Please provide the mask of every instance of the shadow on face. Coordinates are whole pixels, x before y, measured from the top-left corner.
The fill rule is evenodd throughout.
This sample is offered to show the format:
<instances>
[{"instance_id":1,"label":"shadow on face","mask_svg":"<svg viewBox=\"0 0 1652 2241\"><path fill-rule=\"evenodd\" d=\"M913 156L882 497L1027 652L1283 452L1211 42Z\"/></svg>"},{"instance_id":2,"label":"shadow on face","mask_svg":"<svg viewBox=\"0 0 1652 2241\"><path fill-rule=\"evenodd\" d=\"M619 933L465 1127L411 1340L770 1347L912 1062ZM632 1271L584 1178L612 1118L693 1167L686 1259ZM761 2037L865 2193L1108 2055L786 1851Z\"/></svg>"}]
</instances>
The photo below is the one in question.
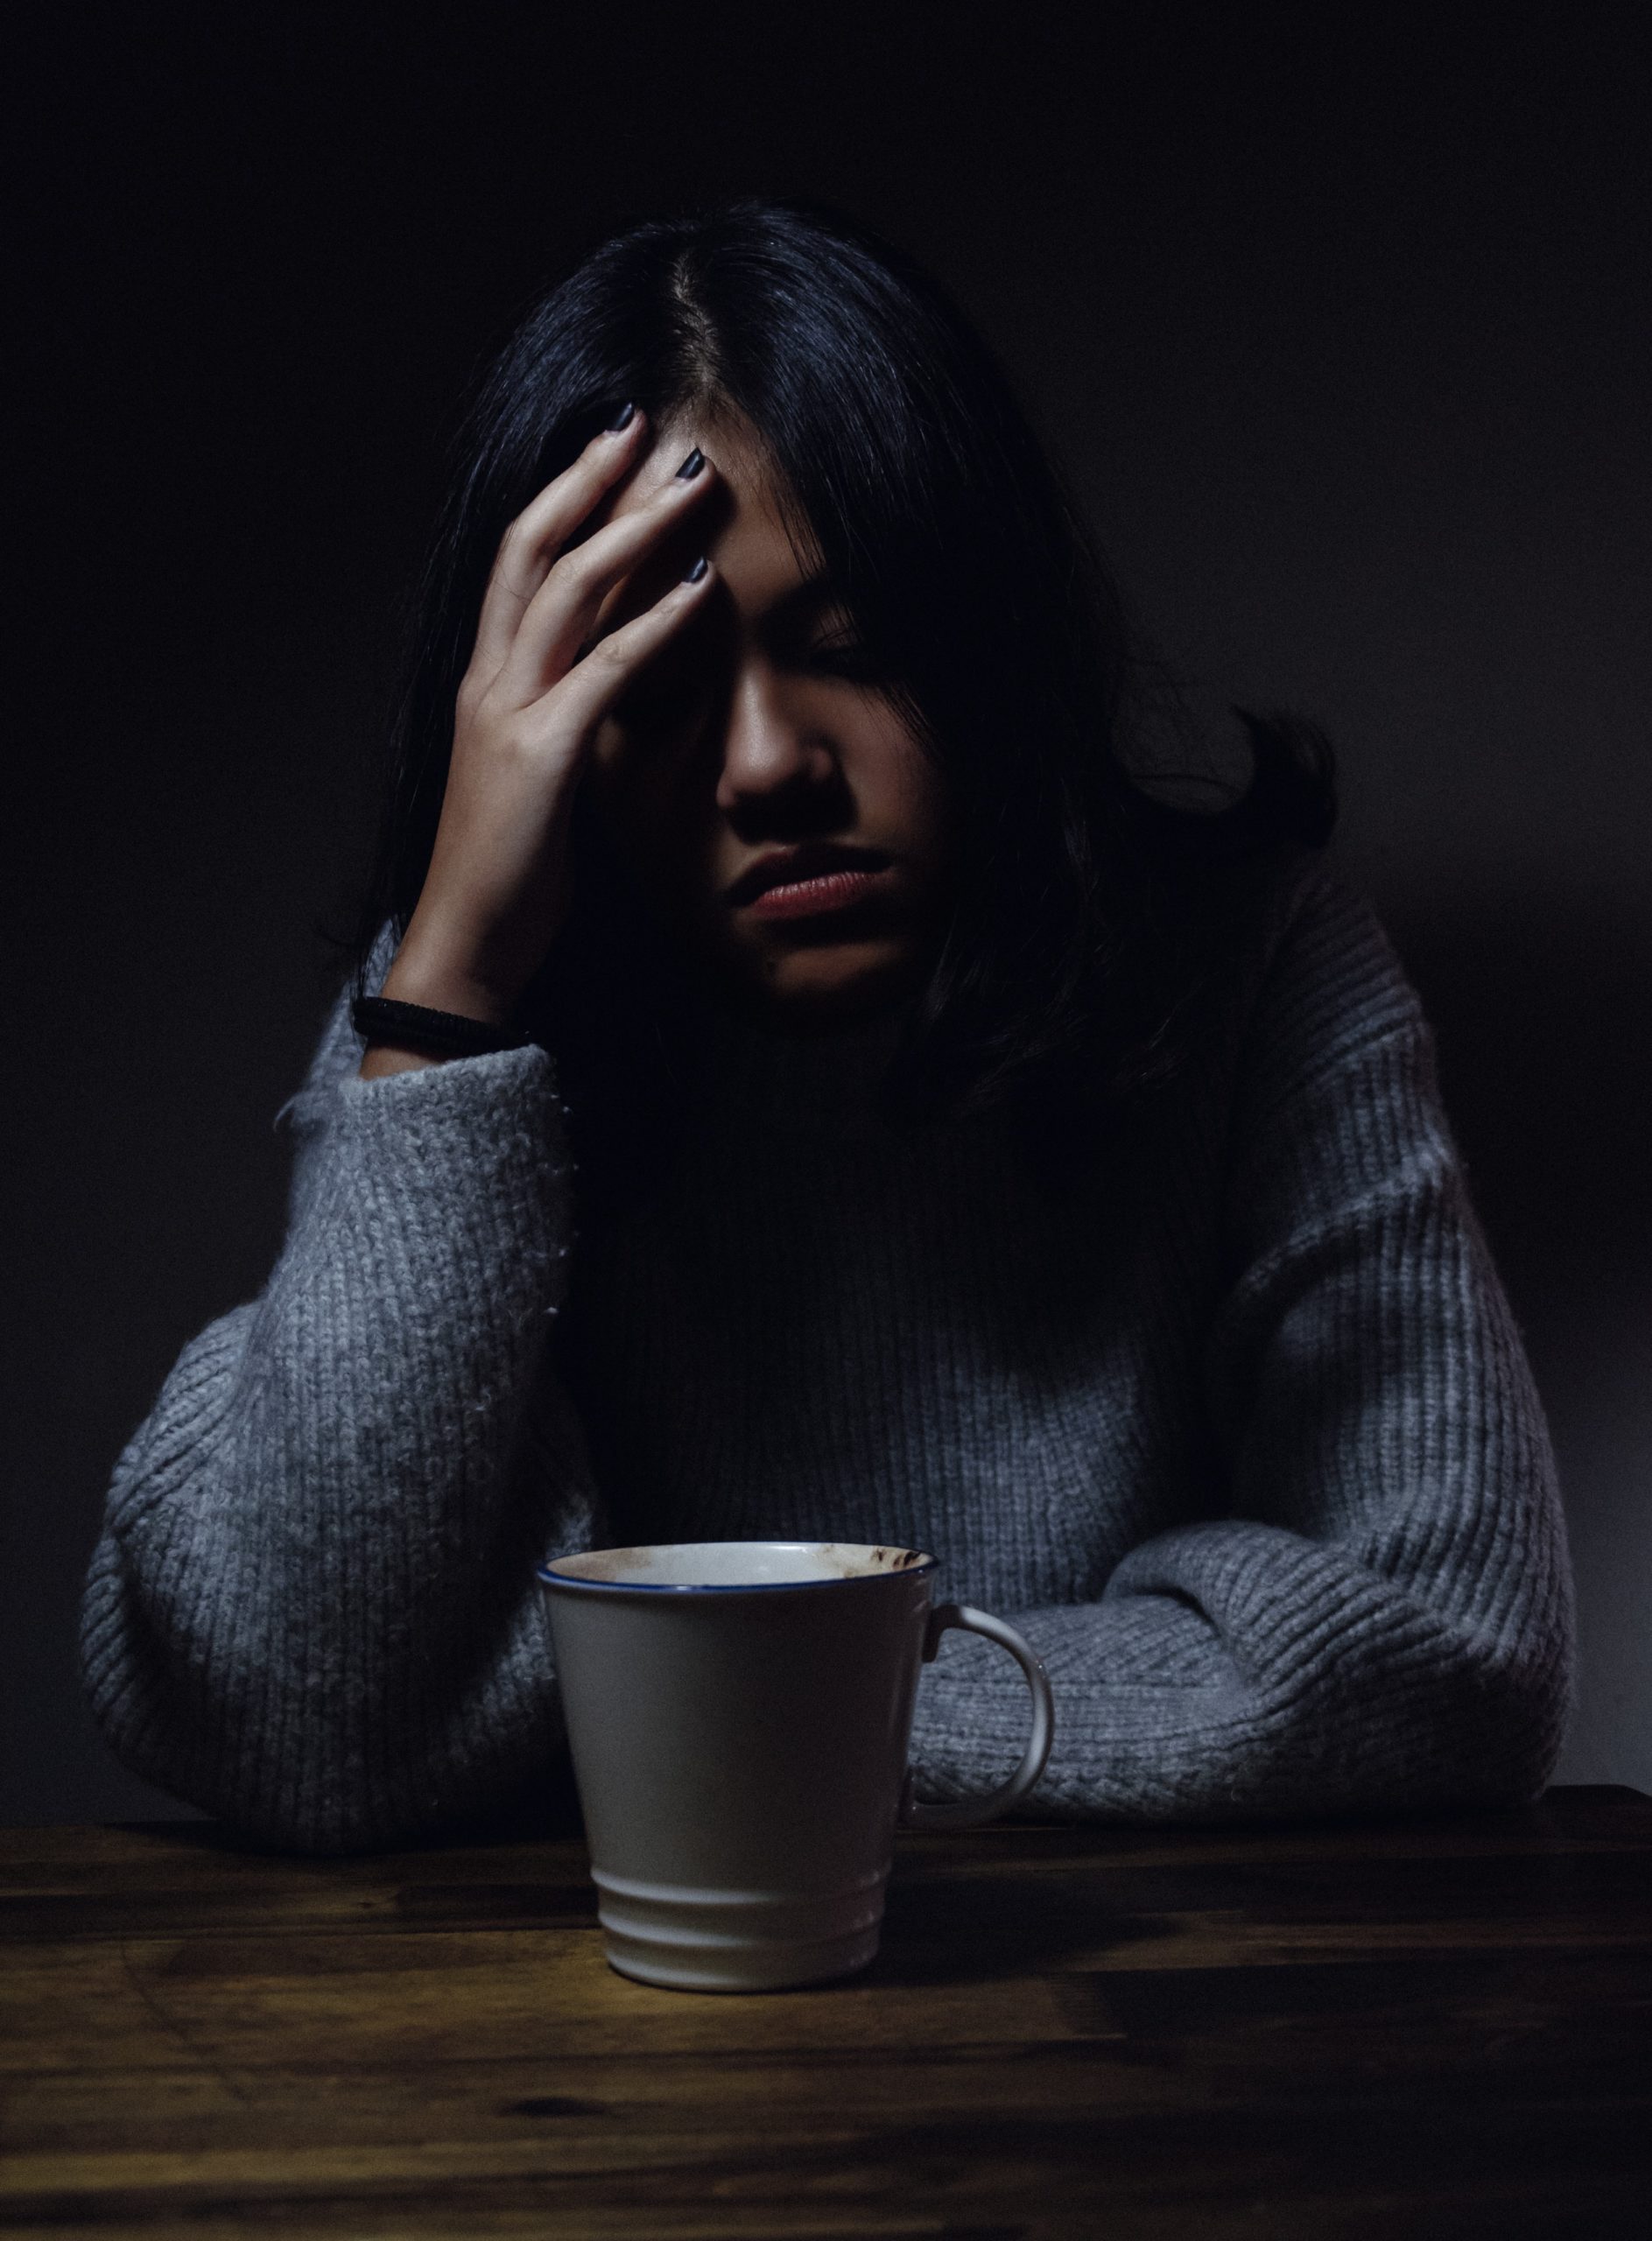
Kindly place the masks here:
<instances>
[{"instance_id":1,"label":"shadow on face","mask_svg":"<svg viewBox=\"0 0 1652 2241\"><path fill-rule=\"evenodd\" d=\"M716 480L677 539L611 592L598 617L599 634L647 609L704 551L715 579L684 627L638 674L598 734L587 777L592 811L667 938L685 950L722 993L779 1026L826 1026L882 1011L915 990L932 959L948 911L948 854L940 774L889 697L806 537L790 526L756 435L735 416L706 411L666 421L590 527L641 507L698 446Z\"/></svg>"}]
</instances>

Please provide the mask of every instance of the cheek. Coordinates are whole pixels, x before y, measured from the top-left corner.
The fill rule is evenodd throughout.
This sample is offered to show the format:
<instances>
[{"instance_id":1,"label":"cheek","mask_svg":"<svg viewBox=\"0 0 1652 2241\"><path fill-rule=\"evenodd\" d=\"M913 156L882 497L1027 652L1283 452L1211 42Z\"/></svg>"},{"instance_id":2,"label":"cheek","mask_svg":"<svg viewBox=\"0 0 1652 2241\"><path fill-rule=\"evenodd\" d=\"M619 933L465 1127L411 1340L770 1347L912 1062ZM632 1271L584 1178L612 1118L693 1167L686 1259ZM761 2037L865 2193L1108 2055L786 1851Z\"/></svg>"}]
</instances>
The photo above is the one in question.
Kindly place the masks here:
<instances>
[{"instance_id":1,"label":"cheek","mask_svg":"<svg viewBox=\"0 0 1652 2241\"><path fill-rule=\"evenodd\" d=\"M866 726L849 771L866 826L903 837L910 851L928 857L942 854L948 819L947 794L943 776L914 736L888 710L881 710Z\"/></svg>"}]
</instances>

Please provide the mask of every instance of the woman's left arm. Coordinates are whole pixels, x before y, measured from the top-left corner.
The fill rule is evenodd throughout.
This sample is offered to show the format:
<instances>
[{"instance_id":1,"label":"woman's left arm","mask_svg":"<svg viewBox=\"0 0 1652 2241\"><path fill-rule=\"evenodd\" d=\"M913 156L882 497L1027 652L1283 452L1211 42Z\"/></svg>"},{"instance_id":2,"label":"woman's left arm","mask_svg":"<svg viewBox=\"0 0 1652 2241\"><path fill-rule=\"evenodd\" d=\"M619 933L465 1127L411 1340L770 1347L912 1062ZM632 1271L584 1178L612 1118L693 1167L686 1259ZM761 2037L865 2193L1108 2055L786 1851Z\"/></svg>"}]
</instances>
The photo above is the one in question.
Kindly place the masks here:
<instances>
[{"instance_id":1,"label":"woman's left arm","mask_svg":"<svg viewBox=\"0 0 1652 2241\"><path fill-rule=\"evenodd\" d=\"M1521 1801L1537 1794L1553 1771L1570 1704L1573 1654L1571 1575L1550 1442L1518 1332L1487 1251L1438 1097L1431 1034L1396 957L1367 908L1322 874L1306 882L1265 980L1240 1070L1226 1205L1231 1280L1211 1325L1207 1357L1211 1417L1228 1460L1231 1515L1176 1527L1132 1550L1097 1604L1027 1612L1018 1621L1047 1660L1057 1697L1057 1746L1034 1802L1058 1813L1168 1820L1395 1809ZM1012 1682L936 1671L919 1704L920 1795L963 1796L1011 1756L1022 1712Z\"/></svg>"}]
</instances>

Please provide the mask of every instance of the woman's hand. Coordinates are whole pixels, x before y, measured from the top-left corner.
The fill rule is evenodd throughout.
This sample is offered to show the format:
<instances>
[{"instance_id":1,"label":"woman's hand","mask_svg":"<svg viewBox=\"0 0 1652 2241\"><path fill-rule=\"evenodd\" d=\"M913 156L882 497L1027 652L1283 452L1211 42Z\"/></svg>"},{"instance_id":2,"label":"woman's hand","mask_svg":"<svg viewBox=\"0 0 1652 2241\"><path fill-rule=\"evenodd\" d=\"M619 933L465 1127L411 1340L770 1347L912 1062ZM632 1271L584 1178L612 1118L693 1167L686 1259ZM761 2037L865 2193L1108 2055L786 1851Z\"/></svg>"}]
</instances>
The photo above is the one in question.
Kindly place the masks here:
<instances>
[{"instance_id":1,"label":"woman's hand","mask_svg":"<svg viewBox=\"0 0 1652 2241\"><path fill-rule=\"evenodd\" d=\"M604 601L674 533L716 477L702 459L686 480L678 473L643 504L565 551L568 539L642 455L640 413L622 431L603 432L514 520L502 541L483 601L474 651L457 695L452 756L432 854L423 889L381 992L387 996L489 1022L506 1021L547 954L569 907L568 839L573 798L594 734L615 699L702 600L713 572L675 584L653 604L606 636L595 636ZM373 1044L361 1069L369 1077L420 1063L412 1054Z\"/></svg>"}]
</instances>

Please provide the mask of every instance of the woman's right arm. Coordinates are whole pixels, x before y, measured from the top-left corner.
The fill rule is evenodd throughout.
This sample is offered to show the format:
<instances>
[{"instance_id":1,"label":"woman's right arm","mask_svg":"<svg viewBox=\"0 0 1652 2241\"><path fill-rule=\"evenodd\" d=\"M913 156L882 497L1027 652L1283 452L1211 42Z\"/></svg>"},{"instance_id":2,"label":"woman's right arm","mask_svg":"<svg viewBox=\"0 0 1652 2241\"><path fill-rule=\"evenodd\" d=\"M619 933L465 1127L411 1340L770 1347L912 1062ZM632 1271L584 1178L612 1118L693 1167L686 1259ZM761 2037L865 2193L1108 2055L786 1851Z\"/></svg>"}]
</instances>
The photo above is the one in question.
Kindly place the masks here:
<instances>
[{"instance_id":1,"label":"woman's right arm","mask_svg":"<svg viewBox=\"0 0 1652 2241\"><path fill-rule=\"evenodd\" d=\"M355 1078L361 1050L341 1007L292 1114L301 1141L289 1234L263 1296L214 1322L186 1348L117 1466L85 1598L81 1649L91 1704L118 1756L165 1788L267 1839L314 1850L384 1844L496 1802L555 1753L560 1733L532 1569L552 1542L580 1545L593 1525L593 1495L571 1412L538 1435L529 1407L562 1289L569 1233L568 1168L552 1058L531 1048L376 1081Z\"/></svg>"},{"instance_id":2,"label":"woman's right arm","mask_svg":"<svg viewBox=\"0 0 1652 2241\"><path fill-rule=\"evenodd\" d=\"M571 1235L570 1168L553 1055L534 1046L440 1064L362 1047L341 1001L291 1113L299 1138L288 1234L267 1288L189 1345L117 1467L83 1604L82 1660L93 1708L119 1756L160 1785L261 1837L312 1850L384 1846L501 1802L552 1761L562 1735L534 1566L549 1548L587 1542L596 1514L580 1428L544 1358L563 1291ZM432 873L383 985L388 994L484 1017L505 1018L565 917L567 802L594 728L630 675L692 608L701 584L671 593L582 655L602 601L684 515L686 495L671 491L558 558L558 548L636 453L622 438L598 443L533 502L503 542L455 722L454 748Z\"/></svg>"}]
</instances>

